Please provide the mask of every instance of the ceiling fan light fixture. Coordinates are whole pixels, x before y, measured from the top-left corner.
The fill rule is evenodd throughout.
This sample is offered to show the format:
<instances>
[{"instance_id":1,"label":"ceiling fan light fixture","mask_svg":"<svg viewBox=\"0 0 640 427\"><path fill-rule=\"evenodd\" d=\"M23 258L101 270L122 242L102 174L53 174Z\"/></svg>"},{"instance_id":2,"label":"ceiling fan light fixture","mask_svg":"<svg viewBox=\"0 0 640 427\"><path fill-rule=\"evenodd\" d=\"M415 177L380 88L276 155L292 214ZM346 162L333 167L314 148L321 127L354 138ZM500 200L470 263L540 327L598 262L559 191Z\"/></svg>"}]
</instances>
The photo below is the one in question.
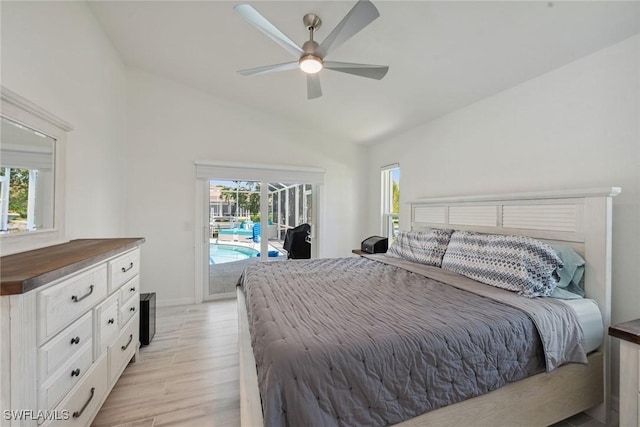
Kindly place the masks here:
<instances>
[{"instance_id":1,"label":"ceiling fan light fixture","mask_svg":"<svg viewBox=\"0 0 640 427\"><path fill-rule=\"evenodd\" d=\"M299 61L299 66L302 71L308 74L315 74L322 70L323 66L323 62L321 58L317 56L312 54L308 54L301 57Z\"/></svg>"},{"instance_id":2,"label":"ceiling fan light fixture","mask_svg":"<svg viewBox=\"0 0 640 427\"><path fill-rule=\"evenodd\" d=\"M329 34L320 45L314 39L314 33L321 25L322 21L317 15L310 13L304 15L303 20L306 29L309 33L309 38L301 47L279 30L275 26L248 4L235 5L234 10L243 18L295 57L295 61L237 71L242 75L247 76L272 72L288 71L299 67L302 72L306 74L307 90L307 99L314 99L322 96L322 92L318 73L324 68L361 77L380 80L385 76L390 67L386 66L329 61L324 62L325 58L336 48L366 27L381 15L370 0L359 0Z\"/></svg>"}]
</instances>

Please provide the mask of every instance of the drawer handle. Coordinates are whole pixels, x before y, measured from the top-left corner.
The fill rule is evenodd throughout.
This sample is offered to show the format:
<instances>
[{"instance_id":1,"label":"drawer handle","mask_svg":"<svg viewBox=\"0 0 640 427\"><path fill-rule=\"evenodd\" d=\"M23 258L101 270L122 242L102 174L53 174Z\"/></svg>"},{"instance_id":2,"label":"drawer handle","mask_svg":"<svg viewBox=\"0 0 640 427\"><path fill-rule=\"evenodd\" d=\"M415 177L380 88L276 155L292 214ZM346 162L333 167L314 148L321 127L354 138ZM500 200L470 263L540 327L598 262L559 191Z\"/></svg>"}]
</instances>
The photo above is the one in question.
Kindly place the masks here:
<instances>
[{"instance_id":1,"label":"drawer handle","mask_svg":"<svg viewBox=\"0 0 640 427\"><path fill-rule=\"evenodd\" d=\"M76 337L71 339L71 345L76 344L78 344L80 342L80 338L81 337L77 336Z\"/></svg>"},{"instance_id":2,"label":"drawer handle","mask_svg":"<svg viewBox=\"0 0 640 427\"><path fill-rule=\"evenodd\" d=\"M95 387L92 387L90 393L91 393L89 398L85 403L80 410L81 411L75 411L72 415L73 418L77 418L80 417L89 404L93 398L95 393Z\"/></svg>"},{"instance_id":3,"label":"drawer handle","mask_svg":"<svg viewBox=\"0 0 640 427\"><path fill-rule=\"evenodd\" d=\"M135 292L136 290L136 288L135 287L131 287L130 290L131 292Z\"/></svg>"},{"instance_id":4,"label":"drawer handle","mask_svg":"<svg viewBox=\"0 0 640 427\"><path fill-rule=\"evenodd\" d=\"M130 309L130 311L133 311L131 312L135 311L135 306L132 306Z\"/></svg>"},{"instance_id":5,"label":"drawer handle","mask_svg":"<svg viewBox=\"0 0 640 427\"><path fill-rule=\"evenodd\" d=\"M110 318L107 323L110 324L114 324L114 318Z\"/></svg>"},{"instance_id":6,"label":"drawer handle","mask_svg":"<svg viewBox=\"0 0 640 427\"><path fill-rule=\"evenodd\" d=\"M122 273L124 273L132 269L134 265L133 262L130 262L129 266L125 268L126 267L122 267L121 269Z\"/></svg>"},{"instance_id":7,"label":"drawer handle","mask_svg":"<svg viewBox=\"0 0 640 427\"><path fill-rule=\"evenodd\" d=\"M133 337L133 336L131 333L130 336L129 340L126 345L122 346L121 345L121 350L124 351L128 348L132 341Z\"/></svg>"},{"instance_id":8,"label":"drawer handle","mask_svg":"<svg viewBox=\"0 0 640 427\"><path fill-rule=\"evenodd\" d=\"M88 293L80 297L79 297L75 295L71 297L72 301L76 302L80 302L81 301L93 293L94 287L94 285L90 285L90 289Z\"/></svg>"},{"instance_id":9,"label":"drawer handle","mask_svg":"<svg viewBox=\"0 0 640 427\"><path fill-rule=\"evenodd\" d=\"M71 376L73 377L75 376L79 376L80 374L80 369L78 368L76 369L71 372Z\"/></svg>"}]
</instances>

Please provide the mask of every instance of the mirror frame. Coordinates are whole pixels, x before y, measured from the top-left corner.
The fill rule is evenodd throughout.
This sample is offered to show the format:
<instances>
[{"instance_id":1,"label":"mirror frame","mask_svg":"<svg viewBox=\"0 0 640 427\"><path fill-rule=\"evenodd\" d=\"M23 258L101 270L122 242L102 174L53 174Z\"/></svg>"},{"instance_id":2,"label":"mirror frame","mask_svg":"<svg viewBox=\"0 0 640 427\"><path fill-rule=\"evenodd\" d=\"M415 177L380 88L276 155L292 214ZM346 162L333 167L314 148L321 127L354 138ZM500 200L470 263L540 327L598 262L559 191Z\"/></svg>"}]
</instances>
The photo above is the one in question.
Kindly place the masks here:
<instances>
[{"instance_id":1,"label":"mirror frame","mask_svg":"<svg viewBox=\"0 0 640 427\"><path fill-rule=\"evenodd\" d=\"M0 116L35 130L49 136L55 140L54 189L54 219L53 228L22 233L4 234L0 235L0 255L7 255L65 242L65 170L66 148L66 133L74 129L70 124L21 96L3 86L0 86L1 103Z\"/></svg>"}]
</instances>

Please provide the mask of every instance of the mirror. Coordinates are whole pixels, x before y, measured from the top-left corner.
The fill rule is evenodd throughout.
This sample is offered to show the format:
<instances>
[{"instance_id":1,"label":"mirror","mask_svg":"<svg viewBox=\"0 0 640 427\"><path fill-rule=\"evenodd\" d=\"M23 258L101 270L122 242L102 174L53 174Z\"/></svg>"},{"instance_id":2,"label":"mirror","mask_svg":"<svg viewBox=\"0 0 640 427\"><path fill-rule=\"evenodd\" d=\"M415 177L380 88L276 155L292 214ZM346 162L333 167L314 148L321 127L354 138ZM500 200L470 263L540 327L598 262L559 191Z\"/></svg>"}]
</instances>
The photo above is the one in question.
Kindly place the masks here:
<instances>
[{"instance_id":1,"label":"mirror","mask_svg":"<svg viewBox=\"0 0 640 427\"><path fill-rule=\"evenodd\" d=\"M54 228L54 167L55 139L8 119L2 117L0 135L0 234L21 233Z\"/></svg>"},{"instance_id":2,"label":"mirror","mask_svg":"<svg viewBox=\"0 0 640 427\"><path fill-rule=\"evenodd\" d=\"M66 139L67 133L73 129L71 125L30 101L3 86L0 86L1 103L0 114L0 256L21 252L61 243L66 241L64 227L65 223L64 212Z\"/></svg>"}]
</instances>

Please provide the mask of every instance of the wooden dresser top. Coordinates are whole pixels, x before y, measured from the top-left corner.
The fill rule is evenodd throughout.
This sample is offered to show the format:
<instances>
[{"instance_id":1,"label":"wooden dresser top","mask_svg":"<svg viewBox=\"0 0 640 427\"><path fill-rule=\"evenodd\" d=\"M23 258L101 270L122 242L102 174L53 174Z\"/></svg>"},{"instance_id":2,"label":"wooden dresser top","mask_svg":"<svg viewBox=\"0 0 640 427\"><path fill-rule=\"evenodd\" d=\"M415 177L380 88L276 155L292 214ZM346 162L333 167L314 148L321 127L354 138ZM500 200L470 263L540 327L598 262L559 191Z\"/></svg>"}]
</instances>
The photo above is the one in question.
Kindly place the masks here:
<instances>
[{"instance_id":1,"label":"wooden dresser top","mask_svg":"<svg viewBox=\"0 0 640 427\"><path fill-rule=\"evenodd\" d=\"M633 320L613 326L609 327L609 335L610 335L629 342L640 345L640 319Z\"/></svg>"},{"instance_id":2,"label":"wooden dresser top","mask_svg":"<svg viewBox=\"0 0 640 427\"><path fill-rule=\"evenodd\" d=\"M94 264L107 259L121 252L140 246L146 240L142 238L114 238L112 239L80 239L61 244L0 257L0 295L15 295L25 293Z\"/></svg>"}]
</instances>

